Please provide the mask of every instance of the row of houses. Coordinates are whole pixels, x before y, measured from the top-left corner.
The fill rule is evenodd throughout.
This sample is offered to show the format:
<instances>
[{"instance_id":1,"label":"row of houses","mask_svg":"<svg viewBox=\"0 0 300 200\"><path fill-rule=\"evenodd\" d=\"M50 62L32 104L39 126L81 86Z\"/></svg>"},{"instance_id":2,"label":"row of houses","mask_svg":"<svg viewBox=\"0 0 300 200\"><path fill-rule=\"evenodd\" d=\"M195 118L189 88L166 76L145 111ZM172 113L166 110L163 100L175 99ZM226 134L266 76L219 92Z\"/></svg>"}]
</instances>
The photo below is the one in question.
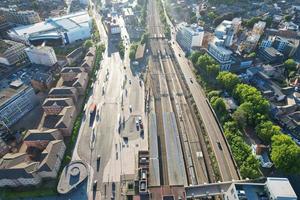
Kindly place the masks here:
<instances>
[{"instance_id":1,"label":"row of houses","mask_svg":"<svg viewBox=\"0 0 300 200\"><path fill-rule=\"evenodd\" d=\"M10 186L11 187L34 185L40 184L43 180L56 178L66 149L65 141L63 140L71 135L75 119L80 110L84 94L88 84L88 78L94 63L95 52L95 48L91 47L88 52L81 67L65 67L61 69L61 76L57 83L56 87L50 89L48 96L43 103L42 106L44 112L40 123L37 129L28 130L25 135L22 143L17 152L8 153L0 159L0 187ZM88 64L85 62L89 60Z\"/></svg>"}]
</instances>

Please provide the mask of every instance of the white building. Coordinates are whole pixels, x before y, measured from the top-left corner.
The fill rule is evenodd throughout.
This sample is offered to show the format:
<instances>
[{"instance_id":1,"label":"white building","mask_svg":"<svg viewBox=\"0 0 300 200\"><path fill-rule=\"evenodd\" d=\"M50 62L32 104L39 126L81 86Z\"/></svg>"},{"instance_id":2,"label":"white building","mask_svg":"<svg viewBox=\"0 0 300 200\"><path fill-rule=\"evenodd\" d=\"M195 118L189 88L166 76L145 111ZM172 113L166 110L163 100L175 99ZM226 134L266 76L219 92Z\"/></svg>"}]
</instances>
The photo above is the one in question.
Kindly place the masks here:
<instances>
[{"instance_id":1,"label":"white building","mask_svg":"<svg viewBox=\"0 0 300 200\"><path fill-rule=\"evenodd\" d=\"M268 192L270 199L277 200L297 200L297 196L294 191L288 179L286 178L282 178L268 177L266 183L266 188Z\"/></svg>"},{"instance_id":2,"label":"white building","mask_svg":"<svg viewBox=\"0 0 300 200\"><path fill-rule=\"evenodd\" d=\"M288 179L286 178L282 178L268 177L264 183L258 181L244 180L238 180L228 181L216 183L203 184L199 185L189 186L185 188L186 194L186 199L207 199L209 196L212 200L215 196L217 199L236 200L263 200L261 199L270 200L296 200L297 197Z\"/></svg>"},{"instance_id":3,"label":"white building","mask_svg":"<svg viewBox=\"0 0 300 200\"><path fill-rule=\"evenodd\" d=\"M48 66L52 66L57 63L57 60L56 55L53 48L51 47L45 46L42 46L38 47L30 47L25 49L27 55L31 63L43 65Z\"/></svg>"},{"instance_id":4,"label":"white building","mask_svg":"<svg viewBox=\"0 0 300 200\"><path fill-rule=\"evenodd\" d=\"M92 20L88 13L84 11L84 12L71 13L71 14L55 18L51 18L44 20L46 21L41 22L31 25L26 26L22 26L11 29L8 33L10 37L16 40L20 40L29 43L42 43L45 41L55 41L61 44L67 44L86 39L90 37L91 35Z\"/></svg>"},{"instance_id":5,"label":"white building","mask_svg":"<svg viewBox=\"0 0 300 200\"><path fill-rule=\"evenodd\" d=\"M196 25L197 24L188 25L185 23L181 23L178 28L178 33L177 31L176 39L179 44L182 48L184 50L188 52L190 52L193 48L197 47L201 47L204 35L204 33L203 28Z\"/></svg>"},{"instance_id":6,"label":"white building","mask_svg":"<svg viewBox=\"0 0 300 200\"><path fill-rule=\"evenodd\" d=\"M223 35L224 37L227 33L227 30L231 28L232 26L232 21L226 20L225 19L222 23L217 26L214 32L214 35L220 39L223 39Z\"/></svg>"},{"instance_id":7,"label":"white building","mask_svg":"<svg viewBox=\"0 0 300 200\"><path fill-rule=\"evenodd\" d=\"M232 56L232 51L224 47L224 40L220 40L217 38L215 38L215 39L213 42L209 43L208 50L209 54L216 59L218 63L219 63L222 70L229 70L231 66L232 61L231 54Z\"/></svg>"},{"instance_id":8,"label":"white building","mask_svg":"<svg viewBox=\"0 0 300 200\"><path fill-rule=\"evenodd\" d=\"M218 39L223 40L224 40L224 46L228 47L232 46L234 38L235 35L240 28L241 26L241 18L235 18L231 21L225 20L220 24L216 27L214 34Z\"/></svg>"}]
</instances>

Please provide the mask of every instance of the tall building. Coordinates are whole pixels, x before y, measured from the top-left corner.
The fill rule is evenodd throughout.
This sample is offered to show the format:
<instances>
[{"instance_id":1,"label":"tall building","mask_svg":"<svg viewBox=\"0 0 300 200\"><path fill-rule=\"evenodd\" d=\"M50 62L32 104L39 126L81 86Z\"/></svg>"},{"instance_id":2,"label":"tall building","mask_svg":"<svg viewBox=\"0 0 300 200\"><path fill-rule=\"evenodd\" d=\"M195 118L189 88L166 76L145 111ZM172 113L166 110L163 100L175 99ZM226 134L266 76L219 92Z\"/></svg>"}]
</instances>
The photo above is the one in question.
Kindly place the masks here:
<instances>
[{"instance_id":1,"label":"tall building","mask_svg":"<svg viewBox=\"0 0 300 200\"><path fill-rule=\"evenodd\" d=\"M44 21L30 25L17 27L9 30L8 35L15 40L21 40L21 41L37 45L37 44L41 44L45 42L58 45L67 44L86 39L91 36L91 32L92 22L91 18L87 12L83 11L83 12L72 13L67 15L55 18L50 18Z\"/></svg>"},{"instance_id":2,"label":"tall building","mask_svg":"<svg viewBox=\"0 0 300 200\"><path fill-rule=\"evenodd\" d=\"M274 48L281 53L286 57L290 57L294 55L297 50L299 46L299 40L297 39L287 38L279 36L270 36L269 38L262 41L260 45L261 50L262 49L270 47L272 47Z\"/></svg>"},{"instance_id":3,"label":"tall building","mask_svg":"<svg viewBox=\"0 0 300 200\"><path fill-rule=\"evenodd\" d=\"M229 70L231 66L232 62L232 57L231 59L232 51L230 50L225 48L224 45L224 40L220 40L217 38L215 38L215 39L213 42L209 43L208 50L209 54L217 60L222 70Z\"/></svg>"},{"instance_id":4,"label":"tall building","mask_svg":"<svg viewBox=\"0 0 300 200\"><path fill-rule=\"evenodd\" d=\"M0 36L3 36L9 28L10 27L7 21L3 15L0 15Z\"/></svg>"},{"instance_id":5,"label":"tall building","mask_svg":"<svg viewBox=\"0 0 300 200\"><path fill-rule=\"evenodd\" d=\"M40 18L38 13L32 10L22 11L18 11L14 9L0 8L0 14L4 16L8 22L16 24L20 24L27 25L36 23L40 22Z\"/></svg>"},{"instance_id":6,"label":"tall building","mask_svg":"<svg viewBox=\"0 0 300 200\"><path fill-rule=\"evenodd\" d=\"M3 64L8 65L12 65L17 63L27 58L25 51L26 46L24 44L9 40L0 40L0 63Z\"/></svg>"},{"instance_id":7,"label":"tall building","mask_svg":"<svg viewBox=\"0 0 300 200\"><path fill-rule=\"evenodd\" d=\"M193 48L197 47L201 47L204 35L204 33L203 28L196 25L197 24L188 25L185 23L181 23L178 28L178 33L177 31L176 39L177 41L184 51L190 52Z\"/></svg>"},{"instance_id":8,"label":"tall building","mask_svg":"<svg viewBox=\"0 0 300 200\"><path fill-rule=\"evenodd\" d=\"M221 24L217 26L214 32L215 37L216 37L221 40L224 40L224 46L228 47L232 46L234 37L238 30L240 29L241 25L241 19L239 18L235 18L231 21L227 20L224 20Z\"/></svg>"},{"instance_id":9,"label":"tall building","mask_svg":"<svg viewBox=\"0 0 300 200\"><path fill-rule=\"evenodd\" d=\"M298 48L299 46L299 40L295 39L291 39L277 36L275 36L273 42L273 47L279 51L280 52L284 54L284 56L289 57L293 56Z\"/></svg>"},{"instance_id":10,"label":"tall building","mask_svg":"<svg viewBox=\"0 0 300 200\"><path fill-rule=\"evenodd\" d=\"M0 91L0 121L2 121L9 127L15 123L31 110L32 110L37 102L37 98L34 92L33 88L25 85L19 80L18 80L11 83L9 88L3 89L5 90Z\"/></svg>"},{"instance_id":11,"label":"tall building","mask_svg":"<svg viewBox=\"0 0 300 200\"><path fill-rule=\"evenodd\" d=\"M57 60L56 55L53 48L48 46L42 46L36 47L32 46L30 47L25 49L25 51L31 63L43 65L48 66L52 66L57 63Z\"/></svg>"}]
</instances>

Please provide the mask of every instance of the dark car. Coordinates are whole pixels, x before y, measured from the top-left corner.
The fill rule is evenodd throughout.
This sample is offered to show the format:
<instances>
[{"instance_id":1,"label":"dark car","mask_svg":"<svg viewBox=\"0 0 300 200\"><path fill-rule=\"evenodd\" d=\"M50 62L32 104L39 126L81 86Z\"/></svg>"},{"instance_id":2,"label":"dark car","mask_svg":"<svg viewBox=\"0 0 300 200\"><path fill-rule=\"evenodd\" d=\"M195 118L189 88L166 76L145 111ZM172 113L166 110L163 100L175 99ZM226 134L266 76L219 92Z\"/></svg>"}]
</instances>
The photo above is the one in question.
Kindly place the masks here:
<instances>
[{"instance_id":1,"label":"dark car","mask_svg":"<svg viewBox=\"0 0 300 200\"><path fill-rule=\"evenodd\" d=\"M217 142L218 147L221 151L222 149L222 147L220 142Z\"/></svg>"}]
</instances>

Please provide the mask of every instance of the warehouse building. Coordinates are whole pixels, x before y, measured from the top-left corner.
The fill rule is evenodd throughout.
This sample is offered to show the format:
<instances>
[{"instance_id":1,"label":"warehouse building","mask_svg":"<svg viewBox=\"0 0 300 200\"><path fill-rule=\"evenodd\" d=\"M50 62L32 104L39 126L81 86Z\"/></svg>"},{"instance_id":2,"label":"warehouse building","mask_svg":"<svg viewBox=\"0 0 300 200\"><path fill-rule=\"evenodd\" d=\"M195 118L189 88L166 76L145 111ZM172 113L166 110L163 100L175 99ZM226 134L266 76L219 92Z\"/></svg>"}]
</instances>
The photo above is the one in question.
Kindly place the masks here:
<instances>
[{"instance_id":1,"label":"warehouse building","mask_svg":"<svg viewBox=\"0 0 300 200\"><path fill-rule=\"evenodd\" d=\"M45 42L52 45L58 45L67 44L86 39L90 37L91 35L92 20L91 19L87 12L79 12L55 18L50 18L38 23L31 25L26 26L22 26L11 29L8 33L12 39L22 41L27 43L36 45L41 44Z\"/></svg>"}]
</instances>

